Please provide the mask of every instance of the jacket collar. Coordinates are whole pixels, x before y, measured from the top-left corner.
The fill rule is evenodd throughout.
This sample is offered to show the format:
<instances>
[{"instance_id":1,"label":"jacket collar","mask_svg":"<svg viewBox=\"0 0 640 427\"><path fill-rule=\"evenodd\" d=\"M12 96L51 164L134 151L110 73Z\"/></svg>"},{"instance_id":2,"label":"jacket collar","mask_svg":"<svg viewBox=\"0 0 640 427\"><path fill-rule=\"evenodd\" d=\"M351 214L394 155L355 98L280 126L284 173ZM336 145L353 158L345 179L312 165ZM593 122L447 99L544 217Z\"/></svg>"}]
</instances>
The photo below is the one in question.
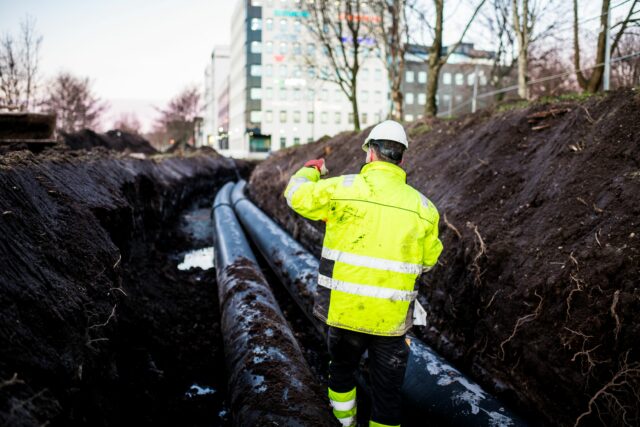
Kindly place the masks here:
<instances>
[{"instance_id":1,"label":"jacket collar","mask_svg":"<svg viewBox=\"0 0 640 427\"><path fill-rule=\"evenodd\" d=\"M392 174L396 176L406 182L406 172L400 167L392 163L381 161L374 161L364 165L361 169L361 174L368 174L373 171L381 171Z\"/></svg>"}]
</instances>

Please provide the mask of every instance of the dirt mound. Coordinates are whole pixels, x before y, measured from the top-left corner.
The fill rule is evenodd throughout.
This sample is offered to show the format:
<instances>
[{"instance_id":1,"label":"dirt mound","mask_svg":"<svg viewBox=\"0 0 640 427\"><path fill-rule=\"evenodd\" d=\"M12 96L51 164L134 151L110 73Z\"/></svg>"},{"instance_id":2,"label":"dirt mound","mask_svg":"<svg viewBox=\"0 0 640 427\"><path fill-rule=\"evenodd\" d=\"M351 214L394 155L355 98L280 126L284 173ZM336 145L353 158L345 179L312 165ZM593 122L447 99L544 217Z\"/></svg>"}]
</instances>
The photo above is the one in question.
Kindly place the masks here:
<instances>
[{"instance_id":1,"label":"dirt mound","mask_svg":"<svg viewBox=\"0 0 640 427\"><path fill-rule=\"evenodd\" d=\"M14 151L0 158L0 306L0 424L14 426L51 425L226 425L224 364L214 270L176 270L179 253L194 245L211 245L210 230L200 239L181 225L190 212L208 208L219 185L248 171L245 166L216 156L163 157L144 161L100 148L89 151L49 150L37 155L27 151Z\"/></svg>"},{"instance_id":2,"label":"dirt mound","mask_svg":"<svg viewBox=\"0 0 640 427\"><path fill-rule=\"evenodd\" d=\"M103 147L111 150L150 154L158 153L148 141L139 135L125 132L118 130L111 130L103 134L99 134L89 129L85 129L75 133L61 133L60 138L64 144L75 150L85 149L89 150L96 147Z\"/></svg>"},{"instance_id":3,"label":"dirt mound","mask_svg":"<svg viewBox=\"0 0 640 427\"><path fill-rule=\"evenodd\" d=\"M420 299L429 314L429 326L414 328L423 339L498 395L556 425L591 424L619 425L640 423L640 349L634 344L640 334L640 288L640 95L635 90L624 90L586 100L534 104L528 108L492 114L485 112L450 121L437 120L412 122L408 130L412 145L405 164L409 183L428 196L439 207L444 251L436 269L421 278ZM324 224L305 221L290 211L281 195L288 179L308 158L326 157L331 176L357 172L365 159L360 147L366 133L344 133L332 139L281 151L259 165L253 172L249 185L250 197L319 256Z\"/></svg>"}]
</instances>

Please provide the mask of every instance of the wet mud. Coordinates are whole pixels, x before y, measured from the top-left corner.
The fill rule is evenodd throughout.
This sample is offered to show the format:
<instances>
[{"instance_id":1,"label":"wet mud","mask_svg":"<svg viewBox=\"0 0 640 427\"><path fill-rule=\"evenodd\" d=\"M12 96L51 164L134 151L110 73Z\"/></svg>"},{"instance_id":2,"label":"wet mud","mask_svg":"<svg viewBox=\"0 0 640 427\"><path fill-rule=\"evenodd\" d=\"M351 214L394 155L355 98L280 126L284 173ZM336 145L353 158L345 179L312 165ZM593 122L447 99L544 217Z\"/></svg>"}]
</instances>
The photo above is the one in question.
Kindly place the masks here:
<instances>
[{"instance_id":1,"label":"wet mud","mask_svg":"<svg viewBox=\"0 0 640 427\"><path fill-rule=\"evenodd\" d=\"M404 165L410 183L437 204L441 215L440 232L445 249L437 267L421 278L419 299L428 312L428 326L413 328L415 333L486 388L542 423L553 425L619 425L640 423L640 357L635 341L640 332L640 323L635 315L640 309L640 125L640 94L629 88L578 102L537 103L527 108L498 113L484 112L449 121L429 120L414 122L407 129L412 144ZM318 256L321 248L324 224L306 221L290 211L282 196L289 176L311 158L325 157L331 176L358 172L365 156L360 147L367 133L346 133L331 139L277 153L254 169L248 188L250 198Z\"/></svg>"}]
</instances>

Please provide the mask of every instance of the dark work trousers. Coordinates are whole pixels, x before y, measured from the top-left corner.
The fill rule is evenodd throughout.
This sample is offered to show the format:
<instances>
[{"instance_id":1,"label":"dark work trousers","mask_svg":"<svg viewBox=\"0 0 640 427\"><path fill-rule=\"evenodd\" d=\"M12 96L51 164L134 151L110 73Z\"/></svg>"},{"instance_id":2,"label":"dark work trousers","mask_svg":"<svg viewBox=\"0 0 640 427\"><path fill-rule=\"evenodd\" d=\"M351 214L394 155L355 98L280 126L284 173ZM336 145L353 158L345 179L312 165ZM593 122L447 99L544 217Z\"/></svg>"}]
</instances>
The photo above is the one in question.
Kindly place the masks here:
<instances>
[{"instance_id":1,"label":"dark work trousers","mask_svg":"<svg viewBox=\"0 0 640 427\"><path fill-rule=\"evenodd\" d=\"M400 425L402 416L402 400L400 392L403 381L409 353L409 347L405 340L405 336L392 337L372 335L329 326L328 339L328 349L331 360L329 368L329 387L336 392L346 392L351 390L356 386L355 379L355 374L363 353L368 349L369 361L369 366L372 395L372 409L371 420L386 425Z\"/></svg>"}]
</instances>

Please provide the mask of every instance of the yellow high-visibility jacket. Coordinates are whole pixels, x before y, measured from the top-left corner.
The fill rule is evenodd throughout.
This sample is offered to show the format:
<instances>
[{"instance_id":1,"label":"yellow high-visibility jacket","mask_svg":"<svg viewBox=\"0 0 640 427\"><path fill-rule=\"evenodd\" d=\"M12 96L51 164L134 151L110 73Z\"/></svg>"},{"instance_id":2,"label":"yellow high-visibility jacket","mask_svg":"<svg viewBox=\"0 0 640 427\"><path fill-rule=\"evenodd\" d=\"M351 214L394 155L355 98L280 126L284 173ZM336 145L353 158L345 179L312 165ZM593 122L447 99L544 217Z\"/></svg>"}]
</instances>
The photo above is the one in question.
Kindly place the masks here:
<instances>
[{"instance_id":1,"label":"yellow high-visibility jacket","mask_svg":"<svg viewBox=\"0 0 640 427\"><path fill-rule=\"evenodd\" d=\"M435 206L424 196L406 183L406 173L400 167L388 162L376 161L365 165L358 175L347 175L321 180L316 168L304 167L293 175L284 193L288 205L295 211L306 218L326 221L326 227L314 306L314 314L329 325L350 330L385 336L401 336L412 326L413 302L417 294L417 279L423 271L435 265L442 250L442 244L438 238L439 215Z\"/></svg>"}]
</instances>

